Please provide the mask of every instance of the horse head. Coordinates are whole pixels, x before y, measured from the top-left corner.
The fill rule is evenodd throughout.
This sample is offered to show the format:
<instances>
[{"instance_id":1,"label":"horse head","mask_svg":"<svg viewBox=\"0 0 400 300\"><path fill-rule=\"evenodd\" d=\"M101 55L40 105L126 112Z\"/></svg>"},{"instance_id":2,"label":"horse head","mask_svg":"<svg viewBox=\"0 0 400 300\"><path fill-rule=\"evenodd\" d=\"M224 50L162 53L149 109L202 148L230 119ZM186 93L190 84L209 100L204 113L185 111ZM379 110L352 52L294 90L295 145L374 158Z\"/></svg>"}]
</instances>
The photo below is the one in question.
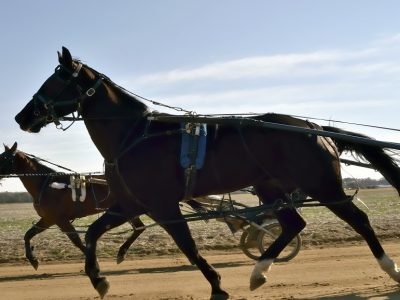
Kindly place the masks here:
<instances>
[{"instance_id":1,"label":"horse head","mask_svg":"<svg viewBox=\"0 0 400 300\"><path fill-rule=\"evenodd\" d=\"M25 131L37 133L46 125L53 122L57 125L60 125L60 120L64 117L75 112L81 113L83 102L87 97L91 97L102 82L102 78L97 78L93 71L89 68L84 66L80 61L73 59L68 49L63 46L62 53L58 52L58 57L59 65L55 68L55 72L44 82L37 92L21 111L16 115L15 120L19 124L21 129Z\"/></svg>"},{"instance_id":2,"label":"horse head","mask_svg":"<svg viewBox=\"0 0 400 300\"><path fill-rule=\"evenodd\" d=\"M11 148L6 145L4 145L5 151L1 154L0 155L0 178L1 176L2 175L8 175L14 172L14 160L15 154L17 150L17 142L15 142Z\"/></svg>"}]
</instances>

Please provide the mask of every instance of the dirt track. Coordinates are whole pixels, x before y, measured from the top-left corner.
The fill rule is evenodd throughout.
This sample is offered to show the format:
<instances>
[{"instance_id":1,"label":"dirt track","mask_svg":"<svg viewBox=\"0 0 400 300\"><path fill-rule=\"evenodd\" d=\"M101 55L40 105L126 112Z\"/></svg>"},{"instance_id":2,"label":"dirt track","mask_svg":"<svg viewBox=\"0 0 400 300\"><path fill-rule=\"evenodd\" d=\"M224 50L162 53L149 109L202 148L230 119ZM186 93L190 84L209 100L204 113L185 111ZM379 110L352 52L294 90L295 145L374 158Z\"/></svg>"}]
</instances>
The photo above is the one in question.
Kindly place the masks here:
<instances>
[{"instance_id":1,"label":"dirt track","mask_svg":"<svg viewBox=\"0 0 400 300\"><path fill-rule=\"evenodd\" d=\"M222 276L222 286L231 295L231 299L351 299L400 299L400 287L381 270L365 245L360 246L334 247L323 249L302 250L296 258L288 263L274 265L269 275L267 284L253 292L249 292L249 276L255 263L239 252L233 254L209 252L204 255L218 270ZM109 292L105 299L209 299L210 290L208 284L197 269L189 265L181 255L172 255L159 258L130 260L118 265L111 261L100 261L101 266L111 285ZM67 299L100 299L82 272L83 263L69 263L54 265L43 263L36 272L29 265L1 265L0 270L0 299L11 299L15 300L26 299L48 300ZM400 263L399 243L391 242L384 245L389 255Z\"/></svg>"}]
</instances>

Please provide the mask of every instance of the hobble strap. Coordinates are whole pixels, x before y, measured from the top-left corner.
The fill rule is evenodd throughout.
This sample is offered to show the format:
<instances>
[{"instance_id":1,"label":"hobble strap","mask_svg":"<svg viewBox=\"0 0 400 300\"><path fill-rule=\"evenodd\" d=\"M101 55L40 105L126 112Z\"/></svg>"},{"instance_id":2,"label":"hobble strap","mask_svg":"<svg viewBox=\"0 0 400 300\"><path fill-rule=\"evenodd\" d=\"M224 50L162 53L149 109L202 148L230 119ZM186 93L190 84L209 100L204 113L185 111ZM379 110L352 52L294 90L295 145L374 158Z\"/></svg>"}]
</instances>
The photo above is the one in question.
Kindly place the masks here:
<instances>
[{"instance_id":1,"label":"hobble strap","mask_svg":"<svg viewBox=\"0 0 400 300\"><path fill-rule=\"evenodd\" d=\"M86 184L85 177L83 176L71 176L70 179L70 184L72 196L72 200L75 202L76 200L80 200L78 201L83 202L86 198Z\"/></svg>"}]
</instances>

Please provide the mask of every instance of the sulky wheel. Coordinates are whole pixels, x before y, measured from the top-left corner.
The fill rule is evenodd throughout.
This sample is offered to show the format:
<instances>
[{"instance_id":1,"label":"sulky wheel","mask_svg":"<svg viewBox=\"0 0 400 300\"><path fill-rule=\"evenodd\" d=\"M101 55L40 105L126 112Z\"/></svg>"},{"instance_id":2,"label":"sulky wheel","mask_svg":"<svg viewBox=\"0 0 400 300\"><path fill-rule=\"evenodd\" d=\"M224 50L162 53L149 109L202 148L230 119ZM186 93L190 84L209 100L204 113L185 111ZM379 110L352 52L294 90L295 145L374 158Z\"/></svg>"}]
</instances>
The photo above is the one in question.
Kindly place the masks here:
<instances>
[{"instance_id":1,"label":"sulky wheel","mask_svg":"<svg viewBox=\"0 0 400 300\"><path fill-rule=\"evenodd\" d=\"M257 260L260 256L259 246L257 241L258 237L260 231L256 228L252 226L247 226L249 227L244 228L240 240L240 247L244 254L248 257L252 259Z\"/></svg>"},{"instance_id":2,"label":"sulky wheel","mask_svg":"<svg viewBox=\"0 0 400 300\"><path fill-rule=\"evenodd\" d=\"M257 241L258 249L259 253L264 253L265 250L274 242L281 232L281 227L278 222L270 223L261 226L267 231L258 230L259 233L257 237ZM296 236L285 248L275 260L275 262L286 262L294 258L299 252L301 247L302 241L300 235L296 235ZM257 258L261 255L259 254Z\"/></svg>"}]
</instances>

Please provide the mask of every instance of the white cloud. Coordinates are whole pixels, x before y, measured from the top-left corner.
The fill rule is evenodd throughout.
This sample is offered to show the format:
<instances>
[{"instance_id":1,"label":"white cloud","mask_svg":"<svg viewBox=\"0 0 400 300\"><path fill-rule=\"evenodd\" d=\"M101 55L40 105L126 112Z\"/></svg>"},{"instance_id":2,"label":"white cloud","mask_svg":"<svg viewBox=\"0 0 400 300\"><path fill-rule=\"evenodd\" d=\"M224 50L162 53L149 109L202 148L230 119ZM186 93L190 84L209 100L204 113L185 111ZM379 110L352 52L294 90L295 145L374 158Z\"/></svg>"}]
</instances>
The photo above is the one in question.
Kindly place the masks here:
<instances>
[{"instance_id":1,"label":"white cloud","mask_svg":"<svg viewBox=\"0 0 400 300\"><path fill-rule=\"evenodd\" d=\"M210 64L192 69L177 69L165 72L143 75L130 82L134 85L148 85L171 84L176 84L189 81L200 80L229 80L247 78L252 78L280 76L290 73L300 66L307 67L307 65L318 64L335 60L340 60L341 54L332 52L316 52L314 53L278 55L272 56L261 56L244 58L225 62Z\"/></svg>"},{"instance_id":2,"label":"white cloud","mask_svg":"<svg viewBox=\"0 0 400 300\"><path fill-rule=\"evenodd\" d=\"M400 75L400 57L392 53L400 44L400 34L376 41L361 49L332 49L316 51L308 53L293 53L265 56L247 57L229 61L209 64L189 69L178 69L150 74L146 74L128 82L127 86L132 85L146 95L166 104L181 107L201 113L236 113L259 112L275 112L321 116L329 115L340 120L344 115L348 119L357 118L361 119L370 117L372 112L382 116L393 114L393 109L400 98L400 90L398 86ZM164 110L157 106L156 110Z\"/></svg>"},{"instance_id":3,"label":"white cloud","mask_svg":"<svg viewBox=\"0 0 400 300\"><path fill-rule=\"evenodd\" d=\"M207 96L217 95L221 102L241 95L242 91L238 91L238 86L247 87L254 90L254 94L259 94L264 88L276 85L285 86L275 88L275 93L271 94L269 98L274 97L278 89L286 89L285 95L292 92L292 99L298 98L297 85L301 84L311 87L322 83L326 84L324 89L313 90L309 88L308 94L317 97L323 97L326 90L333 92L341 84L353 83L354 88L361 89L368 89L394 81L396 76L400 76L400 63L399 56L393 56L393 49L400 45L400 34L388 38L375 41L366 48L357 50L341 49L322 50L306 53L293 53L264 56L246 57L229 61L212 63L194 68L183 68L143 75L131 80L124 80L128 87L133 86L149 95L148 90L157 98L164 98L168 101L187 107L187 103L197 103L196 98L202 98L206 92ZM244 94L252 94L248 90ZM288 98L284 97L282 101Z\"/></svg>"},{"instance_id":4,"label":"white cloud","mask_svg":"<svg viewBox=\"0 0 400 300\"><path fill-rule=\"evenodd\" d=\"M207 80L230 81L228 80L280 77L286 78L295 77L310 77L322 75L334 75L365 72L376 72L399 71L399 62L391 60L389 62L381 52L378 56L378 50L370 49L350 52L342 51L322 51L309 53L289 54L282 55L250 57L224 62L210 64L191 69L176 69L164 72L144 75L132 80L128 80L128 83L137 86L139 85L152 86L176 84L184 84L185 82Z\"/></svg>"}]
</instances>

